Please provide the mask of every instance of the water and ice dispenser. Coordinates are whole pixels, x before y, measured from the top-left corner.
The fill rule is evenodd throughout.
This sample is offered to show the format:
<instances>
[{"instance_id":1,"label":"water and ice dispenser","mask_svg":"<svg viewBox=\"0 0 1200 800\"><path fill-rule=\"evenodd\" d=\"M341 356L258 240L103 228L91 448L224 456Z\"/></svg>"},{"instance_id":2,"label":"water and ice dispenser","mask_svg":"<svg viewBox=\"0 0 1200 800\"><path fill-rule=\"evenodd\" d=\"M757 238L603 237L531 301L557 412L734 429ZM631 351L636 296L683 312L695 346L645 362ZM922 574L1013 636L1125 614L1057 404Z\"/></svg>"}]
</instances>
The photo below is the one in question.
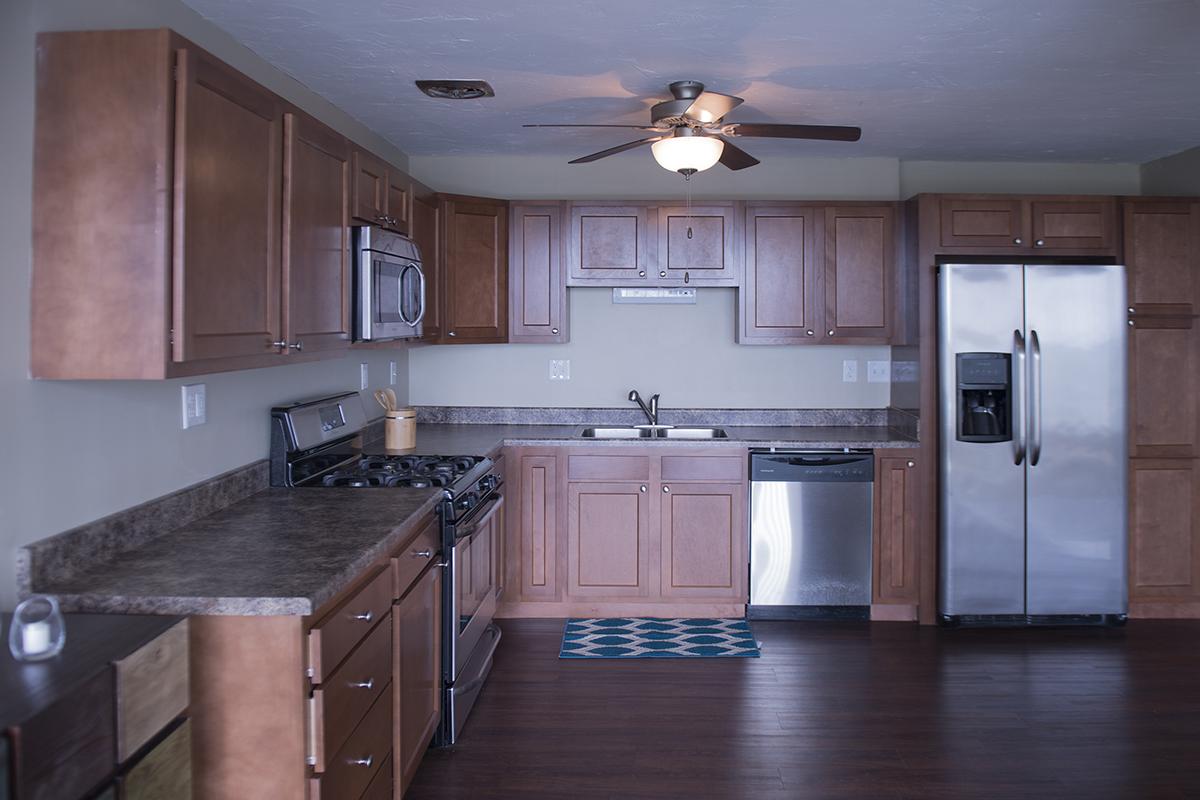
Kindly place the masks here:
<instances>
[{"instance_id":1,"label":"water and ice dispenser","mask_svg":"<svg viewBox=\"0 0 1200 800\"><path fill-rule=\"evenodd\" d=\"M1004 353L956 353L957 421L957 440L965 442L1003 442L1012 440L1011 368L1010 354Z\"/></svg>"}]
</instances>

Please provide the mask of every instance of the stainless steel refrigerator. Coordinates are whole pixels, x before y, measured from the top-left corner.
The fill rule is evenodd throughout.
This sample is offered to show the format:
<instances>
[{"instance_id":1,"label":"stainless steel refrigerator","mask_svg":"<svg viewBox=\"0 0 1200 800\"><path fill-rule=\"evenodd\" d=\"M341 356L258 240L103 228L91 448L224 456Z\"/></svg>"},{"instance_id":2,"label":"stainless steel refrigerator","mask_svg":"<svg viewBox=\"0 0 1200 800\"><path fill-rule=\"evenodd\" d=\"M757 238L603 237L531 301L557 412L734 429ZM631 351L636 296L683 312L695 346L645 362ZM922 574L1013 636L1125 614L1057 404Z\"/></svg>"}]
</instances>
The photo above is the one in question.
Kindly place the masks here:
<instances>
[{"instance_id":1,"label":"stainless steel refrigerator","mask_svg":"<svg viewBox=\"0 0 1200 800\"><path fill-rule=\"evenodd\" d=\"M1127 561L1126 296L1124 267L1114 265L948 264L939 269L940 548L940 613L944 619L1012 617L1036 622L1044 618L1094 616L1123 618L1127 610Z\"/></svg>"}]
</instances>

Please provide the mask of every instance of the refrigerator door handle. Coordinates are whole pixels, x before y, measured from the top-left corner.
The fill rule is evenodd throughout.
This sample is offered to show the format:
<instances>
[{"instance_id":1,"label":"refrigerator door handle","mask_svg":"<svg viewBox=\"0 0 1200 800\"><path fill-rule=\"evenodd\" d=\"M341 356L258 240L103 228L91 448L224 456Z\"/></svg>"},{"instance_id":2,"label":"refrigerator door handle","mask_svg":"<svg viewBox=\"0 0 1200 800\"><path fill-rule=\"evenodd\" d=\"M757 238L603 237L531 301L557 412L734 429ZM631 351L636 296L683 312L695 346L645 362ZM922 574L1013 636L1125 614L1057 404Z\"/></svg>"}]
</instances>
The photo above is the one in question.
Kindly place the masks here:
<instances>
[{"instance_id":1,"label":"refrigerator door handle","mask_svg":"<svg viewBox=\"0 0 1200 800\"><path fill-rule=\"evenodd\" d=\"M1029 466L1036 466L1040 460L1042 440L1041 434L1042 422L1042 359L1039 338L1036 330L1031 329L1029 337L1030 346L1029 385L1028 401L1029 405L1028 417L1029 421Z\"/></svg>"},{"instance_id":2,"label":"refrigerator door handle","mask_svg":"<svg viewBox=\"0 0 1200 800\"><path fill-rule=\"evenodd\" d=\"M1013 401L1012 416L1016 423L1016 434L1013 438L1013 465L1021 465L1025 458L1027 445L1026 404L1025 395L1026 347L1024 338L1020 330L1014 329L1013 334L1013 357L1014 365L1012 370L1013 380L1012 395Z\"/></svg>"}]
</instances>

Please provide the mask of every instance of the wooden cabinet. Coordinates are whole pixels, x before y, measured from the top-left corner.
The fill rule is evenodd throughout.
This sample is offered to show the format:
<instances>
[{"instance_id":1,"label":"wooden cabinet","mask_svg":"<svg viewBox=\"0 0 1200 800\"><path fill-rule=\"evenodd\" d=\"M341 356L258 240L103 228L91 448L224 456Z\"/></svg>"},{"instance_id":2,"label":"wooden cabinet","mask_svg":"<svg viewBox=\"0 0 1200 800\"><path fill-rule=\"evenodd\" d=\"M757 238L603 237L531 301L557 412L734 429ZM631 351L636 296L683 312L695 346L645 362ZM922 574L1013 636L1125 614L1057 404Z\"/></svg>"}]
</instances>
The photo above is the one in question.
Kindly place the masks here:
<instances>
[{"instance_id":1,"label":"wooden cabinet","mask_svg":"<svg viewBox=\"0 0 1200 800\"><path fill-rule=\"evenodd\" d=\"M1152 315L1193 316L1200 312L1200 202L1184 199L1126 200L1123 205L1124 262L1128 271L1128 301L1137 316Z\"/></svg>"},{"instance_id":2,"label":"wooden cabinet","mask_svg":"<svg viewBox=\"0 0 1200 800\"><path fill-rule=\"evenodd\" d=\"M987 195L944 195L938 198L940 236L938 249L945 252L979 255L1017 255L1028 257L1042 254L1115 256L1119 242L1115 199L1110 197Z\"/></svg>"},{"instance_id":3,"label":"wooden cabinet","mask_svg":"<svg viewBox=\"0 0 1200 800\"><path fill-rule=\"evenodd\" d=\"M650 594L651 569L649 547L653 535L650 526L648 487L645 483L604 483L572 482L567 485L568 520L567 527L567 593L574 596L645 597Z\"/></svg>"},{"instance_id":4,"label":"wooden cabinet","mask_svg":"<svg viewBox=\"0 0 1200 800\"><path fill-rule=\"evenodd\" d=\"M395 785L403 791L409 785L432 738L440 718L441 706L441 570L433 565L420 577L393 608L394 669L396 736L394 747Z\"/></svg>"},{"instance_id":5,"label":"wooden cabinet","mask_svg":"<svg viewBox=\"0 0 1200 800\"><path fill-rule=\"evenodd\" d=\"M122 800L164 800L168 798L190 798L192 794L191 734L190 721L185 721L155 746L121 778L118 797Z\"/></svg>"},{"instance_id":6,"label":"wooden cabinet","mask_svg":"<svg viewBox=\"0 0 1200 800\"><path fill-rule=\"evenodd\" d=\"M745 601L745 575L747 563L745 513L746 487L744 483L683 483L663 481L660 491L661 513L660 539L661 545L661 594L666 597L685 597L689 596L722 597Z\"/></svg>"},{"instance_id":7,"label":"wooden cabinet","mask_svg":"<svg viewBox=\"0 0 1200 800\"><path fill-rule=\"evenodd\" d=\"M558 204L515 204L510 208L509 301L509 341L516 343L565 342L569 339L567 326L568 312L567 293L562 254L562 206Z\"/></svg>"},{"instance_id":8,"label":"wooden cabinet","mask_svg":"<svg viewBox=\"0 0 1200 800\"><path fill-rule=\"evenodd\" d=\"M505 583L514 587L514 599L557 599L559 595L557 575L560 507L559 500L560 489L557 451L552 449L515 448L504 457L508 465L507 492L514 500L509 504L508 525L511 536L509 547L505 552L508 565Z\"/></svg>"},{"instance_id":9,"label":"wooden cabinet","mask_svg":"<svg viewBox=\"0 0 1200 800\"><path fill-rule=\"evenodd\" d=\"M569 281L571 285L646 285L656 258L657 242L656 217L650 205L570 204L569 258Z\"/></svg>"},{"instance_id":10,"label":"wooden cabinet","mask_svg":"<svg viewBox=\"0 0 1200 800\"><path fill-rule=\"evenodd\" d=\"M350 215L360 222L379 226L404 234L409 235L413 194L413 180L402 171L362 148L355 148L353 152L352 177L352 201Z\"/></svg>"},{"instance_id":11,"label":"wooden cabinet","mask_svg":"<svg viewBox=\"0 0 1200 800\"><path fill-rule=\"evenodd\" d=\"M443 195L440 199L439 215L442 228L442 321L445 343L502 343L508 339L508 209L506 201L483 198Z\"/></svg>"},{"instance_id":12,"label":"wooden cabinet","mask_svg":"<svg viewBox=\"0 0 1200 800\"><path fill-rule=\"evenodd\" d=\"M736 219L734 203L685 207L664 206L657 208L658 257L657 274L659 282L698 286L737 286L740 278L736 248Z\"/></svg>"},{"instance_id":13,"label":"wooden cabinet","mask_svg":"<svg viewBox=\"0 0 1200 800\"><path fill-rule=\"evenodd\" d=\"M896 234L896 207L892 205L826 208L824 212L825 244L825 269L824 274L825 318L822 327L827 342L868 343L889 343L895 324L897 255Z\"/></svg>"},{"instance_id":14,"label":"wooden cabinet","mask_svg":"<svg viewBox=\"0 0 1200 800\"><path fill-rule=\"evenodd\" d=\"M442 289L443 273L441 267L439 202L435 193L421 184L414 182L411 218L411 236L418 248L426 280L425 315L422 321L422 340L436 343L442 336Z\"/></svg>"},{"instance_id":15,"label":"wooden cabinet","mask_svg":"<svg viewBox=\"0 0 1200 800\"><path fill-rule=\"evenodd\" d=\"M1195 459L1139 459L1131 459L1129 500L1130 526L1130 615L1136 617L1200 617L1200 472Z\"/></svg>"},{"instance_id":16,"label":"wooden cabinet","mask_svg":"<svg viewBox=\"0 0 1200 800\"><path fill-rule=\"evenodd\" d=\"M911 606L911 615L905 614L899 618L915 619L915 607L918 601L919 494L917 450L886 450L877 452L875 483L875 515L873 545L872 593L873 617L898 618L894 615L876 614L874 605L904 604Z\"/></svg>"},{"instance_id":17,"label":"wooden cabinet","mask_svg":"<svg viewBox=\"0 0 1200 800\"><path fill-rule=\"evenodd\" d=\"M275 353L282 335L280 238L282 181L283 103L272 93L197 48L183 47L178 51L175 101L177 149L174 171L175 227L173 249L174 318L173 359L182 362Z\"/></svg>"},{"instance_id":18,"label":"wooden cabinet","mask_svg":"<svg viewBox=\"0 0 1200 800\"><path fill-rule=\"evenodd\" d=\"M404 172L394 167L389 166L387 173L387 214L389 218L389 224L385 226L399 233L409 235L411 228L411 211L414 187L412 179Z\"/></svg>"},{"instance_id":19,"label":"wooden cabinet","mask_svg":"<svg viewBox=\"0 0 1200 800\"><path fill-rule=\"evenodd\" d=\"M350 146L345 139L311 117L296 111L285 113L283 227L283 338L288 344L287 351L343 349L352 338L352 274L349 235Z\"/></svg>"},{"instance_id":20,"label":"wooden cabinet","mask_svg":"<svg viewBox=\"0 0 1200 800\"><path fill-rule=\"evenodd\" d=\"M1200 320L1191 316L1135 316L1131 317L1128 379L1130 429L1129 446L1131 457L1178 458L1200 458Z\"/></svg>"},{"instance_id":21,"label":"wooden cabinet","mask_svg":"<svg viewBox=\"0 0 1200 800\"><path fill-rule=\"evenodd\" d=\"M821 329L818 317L818 275L823 266L825 240L823 235L824 213L820 207L808 205L748 204L745 213L745 269L739 301L738 342L746 344L787 344L814 340Z\"/></svg>"}]
</instances>

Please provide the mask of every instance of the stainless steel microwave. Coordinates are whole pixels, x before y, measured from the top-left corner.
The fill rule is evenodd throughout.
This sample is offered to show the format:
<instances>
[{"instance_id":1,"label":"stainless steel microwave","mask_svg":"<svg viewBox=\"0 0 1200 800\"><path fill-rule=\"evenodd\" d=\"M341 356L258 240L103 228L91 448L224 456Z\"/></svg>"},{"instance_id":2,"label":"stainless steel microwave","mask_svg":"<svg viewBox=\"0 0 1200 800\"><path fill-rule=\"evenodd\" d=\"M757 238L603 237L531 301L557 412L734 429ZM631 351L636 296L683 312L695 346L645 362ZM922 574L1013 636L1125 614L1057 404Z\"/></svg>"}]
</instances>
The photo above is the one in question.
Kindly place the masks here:
<instances>
[{"instance_id":1,"label":"stainless steel microwave","mask_svg":"<svg viewBox=\"0 0 1200 800\"><path fill-rule=\"evenodd\" d=\"M426 306L425 277L421 267L420 254L414 242L406 237L372 226L355 228L354 244L356 259L356 290L355 341L371 341L420 337Z\"/></svg>"}]
</instances>

